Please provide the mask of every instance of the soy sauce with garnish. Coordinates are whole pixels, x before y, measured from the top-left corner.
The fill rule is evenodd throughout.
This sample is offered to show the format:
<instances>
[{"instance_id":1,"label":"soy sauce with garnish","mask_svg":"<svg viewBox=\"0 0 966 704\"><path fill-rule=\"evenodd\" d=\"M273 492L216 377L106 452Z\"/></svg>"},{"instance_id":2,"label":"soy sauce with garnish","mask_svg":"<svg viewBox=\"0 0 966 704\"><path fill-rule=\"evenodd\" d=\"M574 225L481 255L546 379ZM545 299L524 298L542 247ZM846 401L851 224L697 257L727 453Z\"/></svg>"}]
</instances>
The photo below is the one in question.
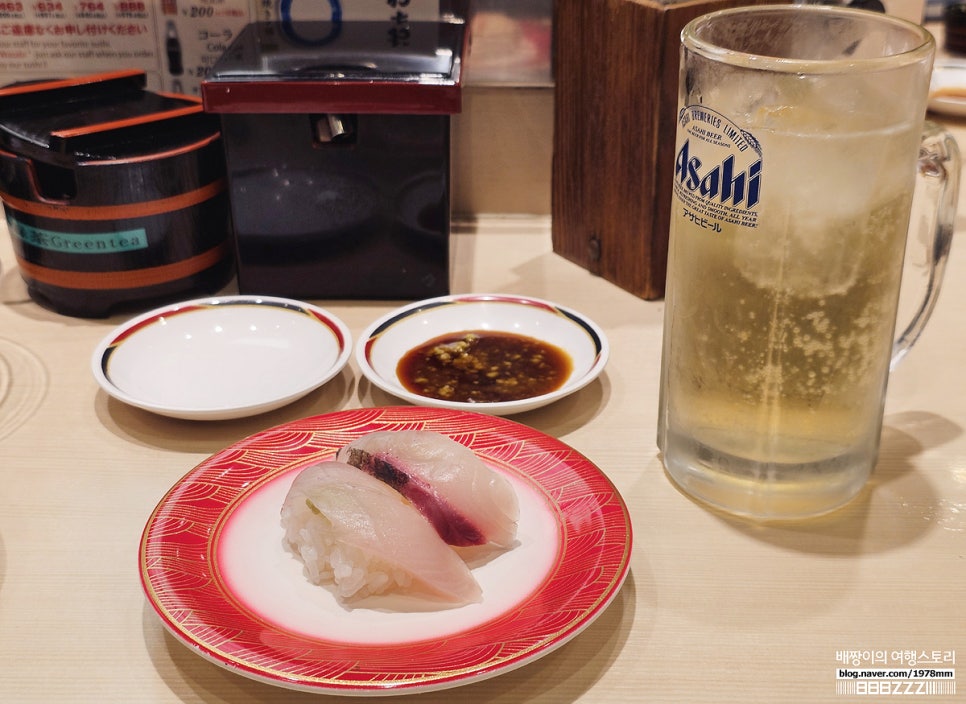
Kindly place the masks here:
<instances>
[{"instance_id":1,"label":"soy sauce with garnish","mask_svg":"<svg viewBox=\"0 0 966 704\"><path fill-rule=\"evenodd\" d=\"M441 400L470 403L505 402L531 398L549 393L561 387L570 375L573 365L569 354L555 345L527 336L513 333L475 330L447 334L428 341L407 352L397 364L397 376L406 389L418 395Z\"/></svg>"}]
</instances>

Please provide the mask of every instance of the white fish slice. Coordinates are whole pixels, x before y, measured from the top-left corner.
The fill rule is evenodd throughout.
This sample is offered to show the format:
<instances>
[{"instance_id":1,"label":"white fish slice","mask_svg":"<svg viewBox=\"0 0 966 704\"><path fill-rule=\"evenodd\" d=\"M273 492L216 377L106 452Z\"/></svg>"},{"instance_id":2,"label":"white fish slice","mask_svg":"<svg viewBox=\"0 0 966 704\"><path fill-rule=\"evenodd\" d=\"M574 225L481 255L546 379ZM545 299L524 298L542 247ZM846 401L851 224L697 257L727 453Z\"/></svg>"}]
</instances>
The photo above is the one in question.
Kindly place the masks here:
<instances>
[{"instance_id":1,"label":"white fish slice","mask_svg":"<svg viewBox=\"0 0 966 704\"><path fill-rule=\"evenodd\" d=\"M297 476L283 503L281 517L289 548L303 561L310 580L318 584L334 584L340 597L347 600L392 592L424 594L456 605L481 601L481 590L471 572L455 551L443 542L433 528L407 500L386 484L342 462L327 461L307 468Z\"/></svg>"},{"instance_id":2,"label":"white fish slice","mask_svg":"<svg viewBox=\"0 0 966 704\"><path fill-rule=\"evenodd\" d=\"M410 500L435 528L444 541L454 546L463 547L486 545L508 548L514 545L519 514L519 503L515 491L507 479L490 468L469 448L436 431L381 431L364 435L338 451L337 459L359 468L385 482Z\"/></svg>"}]
</instances>

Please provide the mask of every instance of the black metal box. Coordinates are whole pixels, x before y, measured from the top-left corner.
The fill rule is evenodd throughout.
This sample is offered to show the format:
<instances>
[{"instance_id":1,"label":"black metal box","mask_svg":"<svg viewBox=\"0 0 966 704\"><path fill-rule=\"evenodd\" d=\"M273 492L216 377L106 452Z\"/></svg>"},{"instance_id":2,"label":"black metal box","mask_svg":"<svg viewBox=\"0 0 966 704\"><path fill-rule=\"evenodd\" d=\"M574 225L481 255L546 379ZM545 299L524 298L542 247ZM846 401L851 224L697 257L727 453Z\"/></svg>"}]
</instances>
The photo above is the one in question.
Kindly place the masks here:
<instances>
[{"instance_id":1,"label":"black metal box","mask_svg":"<svg viewBox=\"0 0 966 704\"><path fill-rule=\"evenodd\" d=\"M371 21L258 22L248 26L221 57L201 87L205 110L221 116L237 255L239 291L301 298L414 299L449 293L450 165L450 116L460 110L465 27L460 17L394 25Z\"/></svg>"}]
</instances>

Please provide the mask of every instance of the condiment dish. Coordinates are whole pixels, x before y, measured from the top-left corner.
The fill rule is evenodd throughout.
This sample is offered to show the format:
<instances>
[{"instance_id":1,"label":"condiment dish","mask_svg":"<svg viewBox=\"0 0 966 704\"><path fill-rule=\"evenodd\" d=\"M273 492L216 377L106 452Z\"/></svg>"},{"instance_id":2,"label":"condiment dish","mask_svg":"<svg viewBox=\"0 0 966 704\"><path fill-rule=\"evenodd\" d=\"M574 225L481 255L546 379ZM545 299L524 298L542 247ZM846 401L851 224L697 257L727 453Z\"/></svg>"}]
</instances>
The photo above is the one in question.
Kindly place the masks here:
<instances>
[{"instance_id":1,"label":"condiment dish","mask_svg":"<svg viewBox=\"0 0 966 704\"><path fill-rule=\"evenodd\" d=\"M94 377L107 393L122 402L162 415L189 420L222 420L249 416L278 408L300 398L329 381L344 367L351 355L351 334L343 322L325 310L303 302L277 297L240 295L197 299L159 308L129 320L109 333L96 348L91 360Z\"/></svg>"},{"instance_id":2,"label":"condiment dish","mask_svg":"<svg viewBox=\"0 0 966 704\"><path fill-rule=\"evenodd\" d=\"M957 117L966 116L966 61L960 60L937 60L933 68L928 99L928 109L935 113Z\"/></svg>"},{"instance_id":3,"label":"condiment dish","mask_svg":"<svg viewBox=\"0 0 966 704\"><path fill-rule=\"evenodd\" d=\"M495 415L507 415L536 409L572 394L596 379L605 366L609 355L609 346L605 334L593 321L572 310L546 300L510 294L474 293L443 296L416 302L403 306L374 321L361 335L356 345L356 360L363 375L375 386L383 391L413 404L458 410L468 410ZM504 332L524 336L554 346L567 354L572 364L562 384L552 391L528 398L506 401L472 402L429 397L410 391L400 376L400 362L412 350L441 336L470 331Z\"/></svg>"}]
</instances>

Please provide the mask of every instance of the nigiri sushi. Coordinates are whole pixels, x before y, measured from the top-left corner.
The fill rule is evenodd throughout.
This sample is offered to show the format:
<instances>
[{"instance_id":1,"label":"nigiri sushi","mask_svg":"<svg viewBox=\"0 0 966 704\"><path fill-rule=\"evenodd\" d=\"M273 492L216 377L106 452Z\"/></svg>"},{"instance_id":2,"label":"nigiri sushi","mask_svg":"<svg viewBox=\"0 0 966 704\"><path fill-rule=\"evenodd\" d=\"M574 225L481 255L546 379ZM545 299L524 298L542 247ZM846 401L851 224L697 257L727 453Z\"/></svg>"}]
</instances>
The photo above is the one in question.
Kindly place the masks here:
<instances>
[{"instance_id":1,"label":"nigiri sushi","mask_svg":"<svg viewBox=\"0 0 966 704\"><path fill-rule=\"evenodd\" d=\"M379 431L365 435L339 449L336 459L361 469L391 486L412 502L448 544L459 547L488 545L507 549L514 544L519 514L519 504L515 491L506 478L490 468L469 448L446 436L433 431L414 430L410 431Z\"/></svg>"},{"instance_id":2,"label":"nigiri sushi","mask_svg":"<svg viewBox=\"0 0 966 704\"><path fill-rule=\"evenodd\" d=\"M303 561L309 581L318 584L334 584L339 597L346 601L392 592L420 594L456 605L481 601L481 589L469 569L452 548L444 543L430 525L411 503L386 484L344 463L327 461L306 468L298 474L282 505L281 520L288 548Z\"/></svg>"}]
</instances>

